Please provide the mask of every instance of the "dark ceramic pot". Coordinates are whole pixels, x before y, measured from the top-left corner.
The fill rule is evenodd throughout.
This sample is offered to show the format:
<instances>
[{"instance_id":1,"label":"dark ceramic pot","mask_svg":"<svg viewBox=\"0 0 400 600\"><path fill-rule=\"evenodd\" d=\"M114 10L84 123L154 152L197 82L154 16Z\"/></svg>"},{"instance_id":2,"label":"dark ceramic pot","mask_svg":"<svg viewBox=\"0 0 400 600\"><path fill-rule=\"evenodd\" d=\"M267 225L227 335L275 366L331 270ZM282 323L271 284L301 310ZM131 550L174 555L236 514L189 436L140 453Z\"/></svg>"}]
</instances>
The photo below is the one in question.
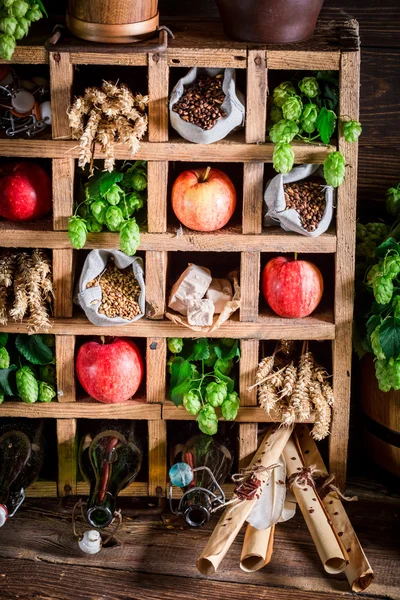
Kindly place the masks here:
<instances>
[{"instance_id":1,"label":"dark ceramic pot","mask_svg":"<svg viewBox=\"0 0 400 600\"><path fill-rule=\"evenodd\" d=\"M216 0L226 35L232 39L250 42L268 44L280 44L303 41L312 36L320 12L323 4L323 0Z\"/></svg>"}]
</instances>

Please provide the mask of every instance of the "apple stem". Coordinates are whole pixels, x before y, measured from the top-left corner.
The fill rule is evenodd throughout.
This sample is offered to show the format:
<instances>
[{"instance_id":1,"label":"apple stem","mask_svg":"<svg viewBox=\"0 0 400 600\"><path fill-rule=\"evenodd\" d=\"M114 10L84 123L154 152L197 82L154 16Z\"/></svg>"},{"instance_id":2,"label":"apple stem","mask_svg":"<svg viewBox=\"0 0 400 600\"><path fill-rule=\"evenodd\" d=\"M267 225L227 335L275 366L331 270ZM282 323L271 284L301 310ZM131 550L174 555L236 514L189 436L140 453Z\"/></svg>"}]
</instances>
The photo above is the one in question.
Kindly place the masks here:
<instances>
[{"instance_id":1,"label":"apple stem","mask_svg":"<svg viewBox=\"0 0 400 600\"><path fill-rule=\"evenodd\" d=\"M212 167L208 166L205 171L203 176L201 180L201 182L206 182L209 176L209 175L211 168Z\"/></svg>"},{"instance_id":2,"label":"apple stem","mask_svg":"<svg viewBox=\"0 0 400 600\"><path fill-rule=\"evenodd\" d=\"M105 336L100 336L100 337L102 344L105 344Z\"/></svg>"},{"instance_id":3,"label":"apple stem","mask_svg":"<svg viewBox=\"0 0 400 600\"><path fill-rule=\"evenodd\" d=\"M294 254L294 259L296 262L298 254L296 251Z\"/></svg>"}]
</instances>

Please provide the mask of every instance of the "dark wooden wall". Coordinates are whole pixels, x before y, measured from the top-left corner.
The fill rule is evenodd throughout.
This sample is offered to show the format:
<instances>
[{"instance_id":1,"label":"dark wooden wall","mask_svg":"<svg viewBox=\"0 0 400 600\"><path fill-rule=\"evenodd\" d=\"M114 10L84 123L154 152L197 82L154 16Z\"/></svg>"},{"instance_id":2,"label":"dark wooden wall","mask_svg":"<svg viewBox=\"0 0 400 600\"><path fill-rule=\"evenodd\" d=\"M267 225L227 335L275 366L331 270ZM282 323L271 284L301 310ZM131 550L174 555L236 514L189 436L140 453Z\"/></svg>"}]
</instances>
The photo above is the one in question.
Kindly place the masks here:
<instances>
[{"instance_id":1,"label":"dark wooden wall","mask_svg":"<svg viewBox=\"0 0 400 600\"><path fill-rule=\"evenodd\" d=\"M326 0L321 15L324 19L342 16L354 17L359 21L362 48L361 87L361 119L364 129L360 144L359 177L359 212L362 216L363 206L367 211L375 200L382 200L386 188L400 181L400 0ZM171 15L199 17L218 17L215 0L160 0L161 15Z\"/></svg>"}]
</instances>

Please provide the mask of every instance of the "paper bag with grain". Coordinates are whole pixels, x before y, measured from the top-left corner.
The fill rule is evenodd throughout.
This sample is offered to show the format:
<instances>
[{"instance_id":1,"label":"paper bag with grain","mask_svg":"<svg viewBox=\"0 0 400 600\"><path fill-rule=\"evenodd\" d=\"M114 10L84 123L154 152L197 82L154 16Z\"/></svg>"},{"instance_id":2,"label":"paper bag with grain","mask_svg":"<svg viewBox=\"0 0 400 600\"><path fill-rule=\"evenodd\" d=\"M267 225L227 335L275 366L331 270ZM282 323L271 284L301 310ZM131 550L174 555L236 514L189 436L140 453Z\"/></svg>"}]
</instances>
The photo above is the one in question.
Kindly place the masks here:
<instances>
[{"instance_id":1,"label":"paper bag with grain","mask_svg":"<svg viewBox=\"0 0 400 600\"><path fill-rule=\"evenodd\" d=\"M362 548L341 501L336 491L332 490L322 497L322 501L327 511L335 529L348 553L350 562L344 571L353 592L362 592L369 586L374 578L374 574L370 564ZM316 475L326 478L329 474L317 447L306 425L300 425L295 429L305 464L309 467L313 466L316 470Z\"/></svg>"},{"instance_id":2,"label":"paper bag with grain","mask_svg":"<svg viewBox=\"0 0 400 600\"><path fill-rule=\"evenodd\" d=\"M256 496L251 499L242 499L235 493L230 504L228 505L217 524L205 548L197 561L198 570L202 573L208 575L213 574L217 569L258 500ZM252 468L259 481L258 492L262 491L269 479L272 471L279 459L292 431L292 427L279 427L273 424L268 431L249 466L249 473Z\"/></svg>"},{"instance_id":3,"label":"paper bag with grain","mask_svg":"<svg viewBox=\"0 0 400 600\"><path fill-rule=\"evenodd\" d=\"M348 554L332 526L325 508L316 491L313 481L305 470L305 466L294 435L288 442L283 452L287 467L288 480L293 482L291 487L304 518L326 572L330 574L336 574L344 571L349 561Z\"/></svg>"}]
</instances>

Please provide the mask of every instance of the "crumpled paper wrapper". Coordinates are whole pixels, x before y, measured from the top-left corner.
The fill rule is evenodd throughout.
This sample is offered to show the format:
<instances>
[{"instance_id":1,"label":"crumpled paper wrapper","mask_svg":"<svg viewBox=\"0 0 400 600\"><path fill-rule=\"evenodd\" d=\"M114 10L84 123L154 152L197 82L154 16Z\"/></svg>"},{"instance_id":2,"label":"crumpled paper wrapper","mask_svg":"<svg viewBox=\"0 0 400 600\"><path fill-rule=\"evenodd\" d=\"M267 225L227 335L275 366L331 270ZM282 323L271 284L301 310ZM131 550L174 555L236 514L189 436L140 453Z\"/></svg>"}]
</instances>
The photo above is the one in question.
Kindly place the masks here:
<instances>
[{"instance_id":1,"label":"crumpled paper wrapper","mask_svg":"<svg viewBox=\"0 0 400 600\"><path fill-rule=\"evenodd\" d=\"M259 530L254 528L250 525L247 525L240 562L240 568L246 572L254 572L260 570L270 562L272 556L274 539L275 525L265 530Z\"/></svg>"},{"instance_id":2,"label":"crumpled paper wrapper","mask_svg":"<svg viewBox=\"0 0 400 600\"><path fill-rule=\"evenodd\" d=\"M233 286L234 294L232 300L226 303L223 311L218 315L214 315L213 320L213 324L210 326L193 326L188 323L187 317L175 312L166 312L165 316L175 324L182 325L196 332L210 333L220 328L222 324L226 322L234 312L240 308L241 304L241 292L238 277L238 272L235 271L228 274L226 278L230 280Z\"/></svg>"}]
</instances>

